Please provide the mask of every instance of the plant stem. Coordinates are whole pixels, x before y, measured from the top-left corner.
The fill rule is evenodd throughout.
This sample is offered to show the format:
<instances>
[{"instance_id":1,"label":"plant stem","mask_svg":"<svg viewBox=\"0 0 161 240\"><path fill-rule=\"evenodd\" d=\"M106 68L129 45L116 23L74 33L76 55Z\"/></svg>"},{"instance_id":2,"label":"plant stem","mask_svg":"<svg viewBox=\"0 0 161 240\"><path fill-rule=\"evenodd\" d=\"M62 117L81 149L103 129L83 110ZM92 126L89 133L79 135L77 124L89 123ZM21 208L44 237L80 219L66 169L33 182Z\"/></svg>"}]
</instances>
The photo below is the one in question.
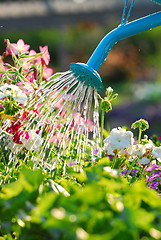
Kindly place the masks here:
<instances>
[{"instance_id":1,"label":"plant stem","mask_svg":"<svg viewBox=\"0 0 161 240\"><path fill-rule=\"evenodd\" d=\"M43 75L44 65L42 63L40 73L40 78L38 80L38 85L39 87L42 81L43 77Z\"/></svg>"},{"instance_id":2,"label":"plant stem","mask_svg":"<svg viewBox=\"0 0 161 240\"><path fill-rule=\"evenodd\" d=\"M138 178L138 180L141 180L142 175L145 167L142 167L140 174ZM144 166L145 166L145 165L144 164Z\"/></svg>"},{"instance_id":3,"label":"plant stem","mask_svg":"<svg viewBox=\"0 0 161 240\"><path fill-rule=\"evenodd\" d=\"M129 170L126 174L126 176L128 176L133 168L136 162L136 160L135 158L132 162L132 163L129 168Z\"/></svg>"},{"instance_id":4,"label":"plant stem","mask_svg":"<svg viewBox=\"0 0 161 240\"><path fill-rule=\"evenodd\" d=\"M112 169L114 169L116 161L117 154L116 153L113 160Z\"/></svg>"},{"instance_id":5,"label":"plant stem","mask_svg":"<svg viewBox=\"0 0 161 240\"><path fill-rule=\"evenodd\" d=\"M104 121L104 112L105 112L103 108L102 110L101 123L101 149L103 146L103 135Z\"/></svg>"},{"instance_id":6,"label":"plant stem","mask_svg":"<svg viewBox=\"0 0 161 240\"><path fill-rule=\"evenodd\" d=\"M139 145L141 138L142 130L140 128L139 130L138 143Z\"/></svg>"}]
</instances>

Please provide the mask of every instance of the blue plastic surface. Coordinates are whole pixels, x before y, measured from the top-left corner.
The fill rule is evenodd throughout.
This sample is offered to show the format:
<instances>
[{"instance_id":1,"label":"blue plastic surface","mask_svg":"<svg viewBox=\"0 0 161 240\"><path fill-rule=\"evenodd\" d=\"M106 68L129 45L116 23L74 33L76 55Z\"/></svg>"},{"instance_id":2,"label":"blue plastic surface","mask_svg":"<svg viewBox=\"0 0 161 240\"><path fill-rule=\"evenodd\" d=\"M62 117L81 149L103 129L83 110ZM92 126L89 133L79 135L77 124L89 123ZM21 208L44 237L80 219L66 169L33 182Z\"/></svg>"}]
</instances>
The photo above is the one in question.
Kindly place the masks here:
<instances>
[{"instance_id":1,"label":"blue plastic surface","mask_svg":"<svg viewBox=\"0 0 161 240\"><path fill-rule=\"evenodd\" d=\"M120 40L124 39L131 36L145 31L161 25L161 11L156 13L155 13L131 22L129 23L120 25L115 29L106 35L99 44L87 63L87 65L94 69L98 71L101 66L106 58L112 46Z\"/></svg>"},{"instance_id":2,"label":"blue plastic surface","mask_svg":"<svg viewBox=\"0 0 161 240\"><path fill-rule=\"evenodd\" d=\"M131 22L119 25L118 27L109 33L103 38L94 52L87 63L88 64L78 63L71 63L70 65L70 69L78 79L79 81L83 82L88 86L90 86L98 89L98 91L102 89L103 85L100 77L98 73L97 73L99 69L107 57L108 54L113 45L118 42L118 41L126 38L131 36L145 31L161 25L161 11L156 13L155 13ZM157 1L158 3L161 1Z\"/></svg>"},{"instance_id":3,"label":"blue plastic surface","mask_svg":"<svg viewBox=\"0 0 161 240\"><path fill-rule=\"evenodd\" d=\"M161 0L151 0L151 1L160 5L161 5Z\"/></svg>"}]
</instances>

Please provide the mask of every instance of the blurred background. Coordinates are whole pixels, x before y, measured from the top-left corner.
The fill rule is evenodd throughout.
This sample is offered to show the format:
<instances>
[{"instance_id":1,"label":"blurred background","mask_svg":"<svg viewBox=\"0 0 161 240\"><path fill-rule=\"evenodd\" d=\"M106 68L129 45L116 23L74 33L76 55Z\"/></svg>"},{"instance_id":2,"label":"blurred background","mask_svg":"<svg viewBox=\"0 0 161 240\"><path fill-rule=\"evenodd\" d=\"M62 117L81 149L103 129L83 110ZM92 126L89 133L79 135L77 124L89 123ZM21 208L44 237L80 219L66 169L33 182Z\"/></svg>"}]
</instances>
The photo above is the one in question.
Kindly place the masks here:
<instances>
[{"instance_id":1,"label":"blurred background","mask_svg":"<svg viewBox=\"0 0 161 240\"><path fill-rule=\"evenodd\" d=\"M124 4L124 0L28 0L24 1L18 0L0 0L0 54L3 54L5 48L4 39L8 39L13 43L17 42L18 39L22 38L26 44L30 44L32 49L39 51L39 46L43 46L48 45L51 58L50 66L57 72L68 70L69 63L74 62L87 62L94 49L102 38L111 30L120 24ZM105 116L105 129L126 125L130 127L132 123L140 118L146 119L150 125L150 129L148 134L153 135L154 134L161 135L161 27L157 28L121 41L113 47L99 72L102 78L104 89L100 92L103 97L105 94L105 90L109 85L120 95L114 103L112 111ZM155 4L148 0L136 0L129 21L161 10L161 6Z\"/></svg>"}]
</instances>

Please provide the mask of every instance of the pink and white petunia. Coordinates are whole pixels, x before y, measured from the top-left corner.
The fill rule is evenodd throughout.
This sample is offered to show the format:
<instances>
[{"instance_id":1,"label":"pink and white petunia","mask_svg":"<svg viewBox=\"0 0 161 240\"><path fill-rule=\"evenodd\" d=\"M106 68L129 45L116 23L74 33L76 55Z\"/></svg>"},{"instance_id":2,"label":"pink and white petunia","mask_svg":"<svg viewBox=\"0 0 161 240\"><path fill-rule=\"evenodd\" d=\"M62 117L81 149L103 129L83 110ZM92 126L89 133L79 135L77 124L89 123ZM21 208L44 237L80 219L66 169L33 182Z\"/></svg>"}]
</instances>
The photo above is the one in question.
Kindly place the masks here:
<instances>
[{"instance_id":1,"label":"pink and white petunia","mask_svg":"<svg viewBox=\"0 0 161 240\"><path fill-rule=\"evenodd\" d=\"M43 74L43 78L47 80L51 77L53 73L53 69L51 68L46 67L46 65L44 65Z\"/></svg>"},{"instance_id":2,"label":"pink and white petunia","mask_svg":"<svg viewBox=\"0 0 161 240\"><path fill-rule=\"evenodd\" d=\"M10 55L9 54L11 55L13 51L13 53L16 55L17 55L21 53L21 54L27 52L29 50L30 46L30 45L23 43L25 42L21 39L20 39L16 42L18 43L12 43L10 44L11 50L10 50L8 46L6 49L6 55ZM10 51L12 50L12 52Z\"/></svg>"},{"instance_id":3,"label":"pink and white petunia","mask_svg":"<svg viewBox=\"0 0 161 240\"><path fill-rule=\"evenodd\" d=\"M17 85L22 91L24 93L27 95L34 92L34 88L32 86L31 82L18 82Z\"/></svg>"},{"instance_id":4,"label":"pink and white petunia","mask_svg":"<svg viewBox=\"0 0 161 240\"><path fill-rule=\"evenodd\" d=\"M41 60L42 64L45 65L45 64L48 65L50 61L50 55L48 51L48 46L43 46L45 47L39 46L40 52L42 53Z\"/></svg>"}]
</instances>

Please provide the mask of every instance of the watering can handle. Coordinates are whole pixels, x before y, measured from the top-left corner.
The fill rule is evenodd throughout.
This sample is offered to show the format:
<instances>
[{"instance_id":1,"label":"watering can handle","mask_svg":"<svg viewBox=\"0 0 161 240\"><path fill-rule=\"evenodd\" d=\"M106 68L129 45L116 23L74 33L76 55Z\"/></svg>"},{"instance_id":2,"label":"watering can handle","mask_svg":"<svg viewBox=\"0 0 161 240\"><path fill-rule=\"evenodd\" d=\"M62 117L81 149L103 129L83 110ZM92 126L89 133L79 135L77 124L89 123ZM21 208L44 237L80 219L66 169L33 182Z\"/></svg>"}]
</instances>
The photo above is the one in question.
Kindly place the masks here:
<instances>
[{"instance_id":1,"label":"watering can handle","mask_svg":"<svg viewBox=\"0 0 161 240\"><path fill-rule=\"evenodd\" d=\"M107 34L101 41L95 50L90 58L87 63L87 65L97 71L98 71L101 66L105 60L110 50L113 46L116 43L120 40L124 39L126 38L153 28L161 25L161 11L147 16L128 23L119 25L119 26Z\"/></svg>"},{"instance_id":2,"label":"watering can handle","mask_svg":"<svg viewBox=\"0 0 161 240\"><path fill-rule=\"evenodd\" d=\"M161 5L161 0L151 0L151 1L160 5Z\"/></svg>"}]
</instances>

